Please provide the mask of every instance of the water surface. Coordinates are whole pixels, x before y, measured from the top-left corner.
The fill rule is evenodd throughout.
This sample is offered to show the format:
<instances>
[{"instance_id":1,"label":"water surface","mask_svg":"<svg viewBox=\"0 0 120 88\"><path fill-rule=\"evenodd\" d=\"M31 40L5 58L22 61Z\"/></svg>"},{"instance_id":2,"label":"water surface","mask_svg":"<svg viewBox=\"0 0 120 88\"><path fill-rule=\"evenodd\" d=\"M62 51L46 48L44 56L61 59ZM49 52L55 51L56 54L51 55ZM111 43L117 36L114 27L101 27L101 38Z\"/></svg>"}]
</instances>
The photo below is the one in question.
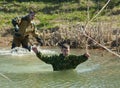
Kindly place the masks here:
<instances>
[{"instance_id":1,"label":"water surface","mask_svg":"<svg viewBox=\"0 0 120 88\"><path fill-rule=\"evenodd\" d=\"M53 71L52 66L45 63L40 60L36 57L34 53L24 54L10 54L10 51L5 49L1 49L0 52L0 88L119 88L120 86L120 60L118 57L114 56L109 53L105 51L103 51L93 50L89 51L91 55L90 59L84 63L80 64L75 70L61 71ZM57 54L61 51L57 48L51 48L47 50L48 49L44 48L42 50L43 54L44 53L52 54L57 53ZM76 49L72 49L71 53L76 54L83 54L84 52L84 50Z\"/></svg>"}]
</instances>

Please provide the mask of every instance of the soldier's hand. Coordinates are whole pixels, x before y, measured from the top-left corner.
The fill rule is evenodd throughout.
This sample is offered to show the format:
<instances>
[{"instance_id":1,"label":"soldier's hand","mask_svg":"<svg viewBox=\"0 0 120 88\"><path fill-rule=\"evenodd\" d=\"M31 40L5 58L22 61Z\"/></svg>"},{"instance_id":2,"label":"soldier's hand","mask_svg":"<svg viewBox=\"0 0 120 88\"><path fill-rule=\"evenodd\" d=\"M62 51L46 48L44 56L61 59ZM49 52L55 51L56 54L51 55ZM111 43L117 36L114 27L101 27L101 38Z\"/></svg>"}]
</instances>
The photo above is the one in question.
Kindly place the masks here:
<instances>
[{"instance_id":1,"label":"soldier's hand","mask_svg":"<svg viewBox=\"0 0 120 88\"><path fill-rule=\"evenodd\" d=\"M17 24L15 27L15 32L18 32L19 30L19 28Z\"/></svg>"},{"instance_id":2,"label":"soldier's hand","mask_svg":"<svg viewBox=\"0 0 120 88\"><path fill-rule=\"evenodd\" d=\"M38 51L38 50L36 46L33 46L32 49L37 55Z\"/></svg>"},{"instance_id":3,"label":"soldier's hand","mask_svg":"<svg viewBox=\"0 0 120 88\"><path fill-rule=\"evenodd\" d=\"M36 38L37 42L41 44L39 45L43 45L43 42L41 38L37 37Z\"/></svg>"},{"instance_id":4,"label":"soldier's hand","mask_svg":"<svg viewBox=\"0 0 120 88\"><path fill-rule=\"evenodd\" d=\"M89 53L85 53L84 56L88 58L89 56L90 58L90 54Z\"/></svg>"}]
</instances>

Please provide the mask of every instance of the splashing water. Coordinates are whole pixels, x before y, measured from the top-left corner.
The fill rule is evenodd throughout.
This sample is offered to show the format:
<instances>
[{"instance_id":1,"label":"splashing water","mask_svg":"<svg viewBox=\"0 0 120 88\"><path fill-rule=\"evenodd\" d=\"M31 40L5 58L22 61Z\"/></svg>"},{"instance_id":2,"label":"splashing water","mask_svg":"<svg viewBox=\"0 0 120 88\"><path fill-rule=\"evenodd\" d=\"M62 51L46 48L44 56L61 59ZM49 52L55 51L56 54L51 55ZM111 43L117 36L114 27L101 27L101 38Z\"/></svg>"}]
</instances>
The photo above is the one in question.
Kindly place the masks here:
<instances>
[{"instance_id":1,"label":"splashing water","mask_svg":"<svg viewBox=\"0 0 120 88\"><path fill-rule=\"evenodd\" d=\"M27 49L19 47L14 48L9 50L7 49L1 49L0 51L0 55L7 55L20 56L33 54L33 53L32 49L31 51L28 51ZM54 51L43 49L38 48L38 50L44 54L56 54L56 52Z\"/></svg>"},{"instance_id":2,"label":"splashing water","mask_svg":"<svg viewBox=\"0 0 120 88\"><path fill-rule=\"evenodd\" d=\"M89 72L94 70L99 69L100 65L98 64L91 64L90 66L84 65L86 64L82 64L78 66L77 71L78 73Z\"/></svg>"}]
</instances>

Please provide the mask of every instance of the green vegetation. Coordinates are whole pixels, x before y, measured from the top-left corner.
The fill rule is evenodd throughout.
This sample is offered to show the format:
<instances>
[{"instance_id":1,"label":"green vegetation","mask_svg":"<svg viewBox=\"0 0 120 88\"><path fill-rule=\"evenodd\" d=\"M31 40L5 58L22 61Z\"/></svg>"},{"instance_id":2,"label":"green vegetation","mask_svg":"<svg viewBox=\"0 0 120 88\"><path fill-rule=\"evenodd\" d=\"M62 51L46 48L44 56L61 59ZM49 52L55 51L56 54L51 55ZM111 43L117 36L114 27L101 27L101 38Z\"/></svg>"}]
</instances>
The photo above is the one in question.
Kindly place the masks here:
<instances>
[{"instance_id":1,"label":"green vegetation","mask_svg":"<svg viewBox=\"0 0 120 88\"><path fill-rule=\"evenodd\" d=\"M57 26L59 26L59 24L63 24L67 22L71 22L73 23L87 21L88 16L87 12L87 8L89 5L89 17L91 18L103 7L106 2L106 0L2 0L4 1L0 1L0 20L1 18L0 25L0 29L2 29L4 27L12 27L11 23L11 19L17 16L22 16L27 14L29 10L33 9L33 10L37 12L35 20L39 29L46 29L53 28ZM99 19L104 20L104 19L109 21L112 14L113 15L118 15L120 12L119 4L120 2L119 0L113 0L115 1L111 1L110 3L104 11L100 14Z\"/></svg>"}]
</instances>

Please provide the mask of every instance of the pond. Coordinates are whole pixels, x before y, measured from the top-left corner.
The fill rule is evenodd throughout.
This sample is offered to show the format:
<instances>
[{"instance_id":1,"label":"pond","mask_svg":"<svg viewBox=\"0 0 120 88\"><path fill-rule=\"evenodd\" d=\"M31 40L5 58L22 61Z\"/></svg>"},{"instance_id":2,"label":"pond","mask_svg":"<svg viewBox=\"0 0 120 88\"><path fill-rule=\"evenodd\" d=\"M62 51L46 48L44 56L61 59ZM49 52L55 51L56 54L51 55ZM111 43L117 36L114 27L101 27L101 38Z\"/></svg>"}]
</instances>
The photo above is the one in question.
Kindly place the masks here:
<instances>
[{"instance_id":1,"label":"pond","mask_svg":"<svg viewBox=\"0 0 120 88\"><path fill-rule=\"evenodd\" d=\"M0 49L0 88L119 88L120 86L120 58L117 57L113 55L108 52L101 50L89 50L90 54L91 55L89 60L79 65L75 70L59 71L53 71L52 66L43 62L37 58L33 52L31 52L27 54L10 54L10 50L8 49ZM47 48L43 48L41 49L43 53L53 54L56 53L58 54L60 51L58 48L54 47L48 49ZM73 49L72 48L71 53L78 55L78 54L82 54L86 51L85 50L77 49Z\"/></svg>"}]
</instances>

